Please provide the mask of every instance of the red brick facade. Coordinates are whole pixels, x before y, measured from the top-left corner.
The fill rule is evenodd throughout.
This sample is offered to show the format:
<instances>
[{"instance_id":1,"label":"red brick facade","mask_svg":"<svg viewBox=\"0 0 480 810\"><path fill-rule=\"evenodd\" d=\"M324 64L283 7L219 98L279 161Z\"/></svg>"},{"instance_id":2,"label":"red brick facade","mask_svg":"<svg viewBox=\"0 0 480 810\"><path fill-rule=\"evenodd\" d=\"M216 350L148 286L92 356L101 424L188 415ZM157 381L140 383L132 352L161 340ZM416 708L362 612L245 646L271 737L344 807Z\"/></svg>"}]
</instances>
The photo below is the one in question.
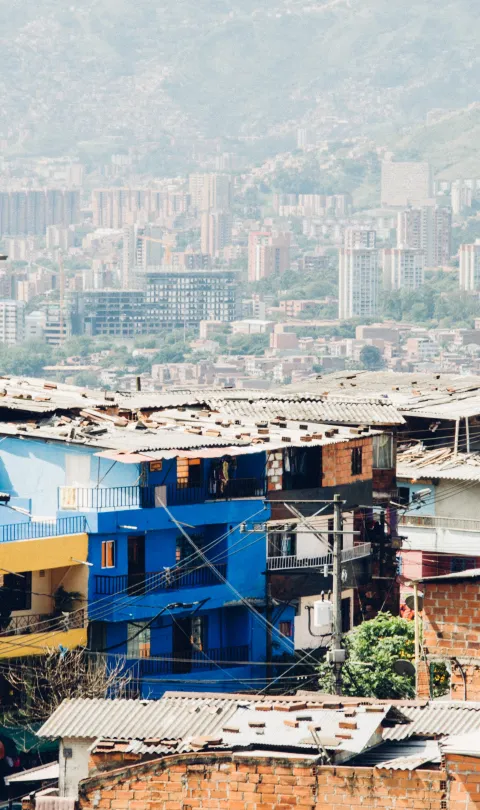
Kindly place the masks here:
<instances>
[{"instance_id":1,"label":"red brick facade","mask_svg":"<svg viewBox=\"0 0 480 810\"><path fill-rule=\"evenodd\" d=\"M480 784L479 761L477 758L448 754L445 765L448 779L447 786L450 807L456 810L477 810L480 806Z\"/></svg>"},{"instance_id":2,"label":"red brick facade","mask_svg":"<svg viewBox=\"0 0 480 810\"><path fill-rule=\"evenodd\" d=\"M422 587L424 594L423 619L423 651L422 662L419 674L419 697L429 697L429 675L428 670L430 662L443 661L451 667L451 698L459 700L480 700L480 579L476 580L466 578L423 583Z\"/></svg>"},{"instance_id":3,"label":"red brick facade","mask_svg":"<svg viewBox=\"0 0 480 810\"><path fill-rule=\"evenodd\" d=\"M343 485L359 481L367 481L372 479L373 451L373 442L371 437L366 438L324 446L322 450L322 463L323 477L322 486L331 487ZM362 447L362 472L358 475L352 475L352 448Z\"/></svg>"},{"instance_id":4,"label":"red brick facade","mask_svg":"<svg viewBox=\"0 0 480 810\"><path fill-rule=\"evenodd\" d=\"M318 810L360 810L443 810L466 810L469 806L463 803L463 794L456 789L449 803L445 772L441 770L400 771L331 766L317 767L304 760L244 756L225 754L179 755L99 775L83 782L80 787L80 807L84 810L202 810ZM475 759L476 766L480 769L480 763Z\"/></svg>"}]
</instances>

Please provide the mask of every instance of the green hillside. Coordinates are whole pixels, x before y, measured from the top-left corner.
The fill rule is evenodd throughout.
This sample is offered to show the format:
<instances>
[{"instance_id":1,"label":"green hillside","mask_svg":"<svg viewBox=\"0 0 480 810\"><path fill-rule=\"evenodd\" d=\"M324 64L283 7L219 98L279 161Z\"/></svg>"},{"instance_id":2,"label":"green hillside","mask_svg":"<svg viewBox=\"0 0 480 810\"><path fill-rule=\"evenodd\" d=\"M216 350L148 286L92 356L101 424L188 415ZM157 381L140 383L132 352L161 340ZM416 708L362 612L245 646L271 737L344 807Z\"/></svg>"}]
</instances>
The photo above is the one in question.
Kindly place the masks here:
<instances>
[{"instance_id":1,"label":"green hillside","mask_svg":"<svg viewBox=\"0 0 480 810\"><path fill-rule=\"evenodd\" d=\"M299 122L314 122L324 113L342 115L356 131L386 122L392 127L421 123L431 107L462 108L476 100L480 76L474 0L284 0L122 0L85 0L72 4L54 0L12 0L0 7L0 89L3 115L0 133L23 150L47 149L51 151L72 147L81 141L154 139L163 133L263 137Z\"/></svg>"}]
</instances>

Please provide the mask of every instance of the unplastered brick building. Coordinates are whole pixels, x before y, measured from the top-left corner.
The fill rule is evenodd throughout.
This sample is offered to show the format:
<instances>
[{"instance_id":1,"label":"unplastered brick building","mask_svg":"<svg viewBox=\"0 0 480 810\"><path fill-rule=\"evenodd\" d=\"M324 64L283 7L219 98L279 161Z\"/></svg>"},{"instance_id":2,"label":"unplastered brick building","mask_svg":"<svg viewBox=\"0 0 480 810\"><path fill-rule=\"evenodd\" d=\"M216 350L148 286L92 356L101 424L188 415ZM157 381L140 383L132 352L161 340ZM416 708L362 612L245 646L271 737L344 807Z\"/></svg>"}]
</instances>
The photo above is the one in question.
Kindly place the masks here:
<instances>
[{"instance_id":1,"label":"unplastered brick building","mask_svg":"<svg viewBox=\"0 0 480 810\"><path fill-rule=\"evenodd\" d=\"M249 753L182 754L98 774L81 783L79 805L84 810L198 810L328 810L357 810L361 808L389 810L473 810L480 805L480 752L475 748L468 754L457 753L463 748L452 744L445 753L441 765L418 768L407 762L398 768L318 765L311 757Z\"/></svg>"},{"instance_id":2,"label":"unplastered brick building","mask_svg":"<svg viewBox=\"0 0 480 810\"><path fill-rule=\"evenodd\" d=\"M418 580L418 586L423 592L423 627L422 650L418 681L418 697L429 697L433 688L433 679L438 665L446 665L450 679L450 698L457 700L475 701L480 699L480 569L472 569L466 571L438 576L428 577Z\"/></svg>"}]
</instances>

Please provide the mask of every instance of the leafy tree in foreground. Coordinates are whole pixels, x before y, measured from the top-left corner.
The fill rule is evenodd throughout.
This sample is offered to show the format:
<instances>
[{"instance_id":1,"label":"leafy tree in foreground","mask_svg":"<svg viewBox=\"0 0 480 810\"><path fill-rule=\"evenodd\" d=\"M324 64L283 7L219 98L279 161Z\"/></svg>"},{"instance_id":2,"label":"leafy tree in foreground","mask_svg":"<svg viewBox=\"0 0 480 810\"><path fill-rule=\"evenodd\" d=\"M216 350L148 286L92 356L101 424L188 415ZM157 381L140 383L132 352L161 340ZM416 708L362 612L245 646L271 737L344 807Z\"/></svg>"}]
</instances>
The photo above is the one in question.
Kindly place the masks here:
<instances>
[{"instance_id":1,"label":"leafy tree in foreground","mask_svg":"<svg viewBox=\"0 0 480 810\"><path fill-rule=\"evenodd\" d=\"M347 661L342 670L342 688L343 694L352 696L400 699L415 696L415 679L413 675L398 675L394 669L394 663L400 659L414 660L414 622L386 613L379 613L375 619L365 622L344 636L344 642L347 653ZM321 691L333 692L332 666L323 662L319 669L319 686Z\"/></svg>"}]
</instances>

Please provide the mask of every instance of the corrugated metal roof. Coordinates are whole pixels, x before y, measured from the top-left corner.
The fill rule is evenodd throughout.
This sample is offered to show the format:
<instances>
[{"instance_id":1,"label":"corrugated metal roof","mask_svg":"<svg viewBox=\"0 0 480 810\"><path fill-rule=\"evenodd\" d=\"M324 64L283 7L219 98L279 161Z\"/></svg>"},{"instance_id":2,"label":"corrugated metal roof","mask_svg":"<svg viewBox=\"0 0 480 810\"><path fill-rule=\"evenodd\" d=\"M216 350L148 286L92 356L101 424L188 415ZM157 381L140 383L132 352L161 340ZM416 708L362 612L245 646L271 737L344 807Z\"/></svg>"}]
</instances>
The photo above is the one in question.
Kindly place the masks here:
<instances>
[{"instance_id":1,"label":"corrugated metal roof","mask_svg":"<svg viewBox=\"0 0 480 810\"><path fill-rule=\"evenodd\" d=\"M442 575L423 577L413 581L420 583L433 583L447 581L454 581L473 580L480 579L480 567L475 569L470 569L463 571Z\"/></svg>"},{"instance_id":2,"label":"corrugated metal roof","mask_svg":"<svg viewBox=\"0 0 480 810\"><path fill-rule=\"evenodd\" d=\"M271 420L277 416L299 421L317 421L327 423L338 423L350 425L397 425L404 424L405 420L394 406L390 403L375 399L367 399L355 401L349 401L330 399L317 399L298 396L290 399L278 399L274 397L266 397L262 400L258 399L254 402L240 401L233 402L227 401L217 403L218 410L233 418L246 417Z\"/></svg>"},{"instance_id":3,"label":"corrugated metal roof","mask_svg":"<svg viewBox=\"0 0 480 810\"><path fill-rule=\"evenodd\" d=\"M480 466L475 466L461 463L456 467L450 467L445 469L440 465L431 464L420 467L414 464L407 464L400 461L397 465L397 479L401 479L418 480L436 478L444 480L473 481L480 481Z\"/></svg>"},{"instance_id":4,"label":"corrugated metal roof","mask_svg":"<svg viewBox=\"0 0 480 810\"><path fill-rule=\"evenodd\" d=\"M450 480L480 481L480 453L455 453L453 448L425 449L422 444L417 444L397 453L397 478L420 479L436 478Z\"/></svg>"},{"instance_id":5,"label":"corrugated metal roof","mask_svg":"<svg viewBox=\"0 0 480 810\"><path fill-rule=\"evenodd\" d=\"M324 748L351 753L360 753L375 739L380 725L390 710L389 704L378 707L360 706L347 711L355 716L347 717L344 709L313 708L281 711L273 709L269 711L258 710L262 705L249 703L238 708L226 724L221 724L216 731L229 746L260 745L275 748L279 747L316 749L317 745L309 727L314 726L319 739Z\"/></svg>"},{"instance_id":6,"label":"corrugated metal roof","mask_svg":"<svg viewBox=\"0 0 480 810\"><path fill-rule=\"evenodd\" d=\"M90 739L101 737L128 739L143 739L156 737L169 738L191 737L213 733L221 723L227 722L237 708L237 702L233 700L225 701L210 700L200 697L186 699L172 697L168 699L142 701L122 699L109 700L97 699L79 699L65 700L37 733L40 737L76 737Z\"/></svg>"},{"instance_id":7,"label":"corrugated metal roof","mask_svg":"<svg viewBox=\"0 0 480 810\"><path fill-rule=\"evenodd\" d=\"M480 730L480 702L455 702L431 701L425 707L415 706L401 706L401 712L410 720L409 724L390 727L384 730L384 740L402 740L415 736L444 736L454 733L461 733L473 730Z\"/></svg>"},{"instance_id":8,"label":"corrugated metal roof","mask_svg":"<svg viewBox=\"0 0 480 810\"><path fill-rule=\"evenodd\" d=\"M426 373L384 372L359 370L335 372L327 375L320 375L313 379L279 389L270 393L297 394L334 394L345 393L350 396L371 397L376 394L388 397L387 401L396 406L400 412L430 418L457 419L455 418L480 414L480 377Z\"/></svg>"},{"instance_id":9,"label":"corrugated metal roof","mask_svg":"<svg viewBox=\"0 0 480 810\"><path fill-rule=\"evenodd\" d=\"M344 716L337 709L339 705L356 711L355 721L360 716L358 741L363 741L370 728L370 721L363 718L369 715L360 707L374 703L383 707L384 712L371 714L377 726L392 704L400 711L400 723L383 729L383 740L397 742L414 737L440 737L480 730L480 702L442 701L394 701L386 702L365 698L337 698L316 693L310 693L294 696L255 696L251 695L167 692L161 700L117 700L83 699L65 700L38 732L39 736L52 738L76 737L90 739L105 738L127 740L145 740L153 737L163 744L165 740L181 739L187 741L195 737L213 735L222 737L222 745L233 746L248 744L277 747L285 739L289 746L302 745L301 741L309 736L308 726L311 721L302 721L292 735L283 721L301 716L316 716L321 710L322 718L319 723L322 733L330 738L338 729L338 718ZM295 708L301 700L306 709L284 712L270 711L264 712L256 711L254 706L278 704ZM358 752L364 749L353 735L351 740L341 740L341 750ZM265 733L258 736L249 724L254 719L266 722ZM229 727L239 728L238 732L223 731Z\"/></svg>"},{"instance_id":10,"label":"corrugated metal roof","mask_svg":"<svg viewBox=\"0 0 480 810\"><path fill-rule=\"evenodd\" d=\"M350 767L374 767L378 769L393 770L413 770L428 763L438 764L441 760L439 744L432 740L410 740L400 743L387 742L364 752L348 763Z\"/></svg>"},{"instance_id":11,"label":"corrugated metal roof","mask_svg":"<svg viewBox=\"0 0 480 810\"><path fill-rule=\"evenodd\" d=\"M42 781L56 781L59 777L59 762L53 762L16 773L9 776L5 776L4 780L7 785L14 784L19 784L29 782Z\"/></svg>"},{"instance_id":12,"label":"corrugated metal roof","mask_svg":"<svg viewBox=\"0 0 480 810\"><path fill-rule=\"evenodd\" d=\"M471 756L480 756L480 730L477 730L471 733L467 733L451 736L441 743L441 748L444 753L451 754L455 754Z\"/></svg>"}]
</instances>

